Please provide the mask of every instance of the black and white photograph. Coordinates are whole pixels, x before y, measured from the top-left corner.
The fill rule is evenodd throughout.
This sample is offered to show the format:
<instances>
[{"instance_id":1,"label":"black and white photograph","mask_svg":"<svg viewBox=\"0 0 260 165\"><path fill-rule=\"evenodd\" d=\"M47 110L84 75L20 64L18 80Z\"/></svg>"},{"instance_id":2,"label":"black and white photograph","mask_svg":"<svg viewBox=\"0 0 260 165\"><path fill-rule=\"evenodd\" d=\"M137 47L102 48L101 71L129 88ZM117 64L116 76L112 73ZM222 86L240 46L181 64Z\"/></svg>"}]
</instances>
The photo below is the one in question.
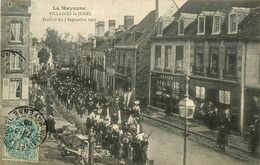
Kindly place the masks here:
<instances>
[{"instance_id":1,"label":"black and white photograph","mask_svg":"<svg viewBox=\"0 0 260 165\"><path fill-rule=\"evenodd\" d=\"M1 0L1 11L0 101L0 165L26 165L30 164L45 165L260 165L260 10L260 0Z\"/></svg>"}]
</instances>

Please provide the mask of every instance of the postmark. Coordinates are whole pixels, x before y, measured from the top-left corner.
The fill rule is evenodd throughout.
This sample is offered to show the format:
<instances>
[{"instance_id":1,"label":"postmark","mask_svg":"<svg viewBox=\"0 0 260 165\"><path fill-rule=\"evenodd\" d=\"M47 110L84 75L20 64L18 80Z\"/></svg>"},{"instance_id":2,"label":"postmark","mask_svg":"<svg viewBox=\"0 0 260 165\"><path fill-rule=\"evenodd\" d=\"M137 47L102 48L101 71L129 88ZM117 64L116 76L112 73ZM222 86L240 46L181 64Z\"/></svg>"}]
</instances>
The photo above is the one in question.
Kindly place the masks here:
<instances>
[{"instance_id":1,"label":"postmark","mask_svg":"<svg viewBox=\"0 0 260 165\"><path fill-rule=\"evenodd\" d=\"M46 138L47 134L47 124L45 119L43 115L36 109L32 107L26 106L22 106L16 108L8 113L6 117L5 124L5 132L3 142L3 160L28 161L33 162L38 161L39 146L43 143Z\"/></svg>"}]
</instances>

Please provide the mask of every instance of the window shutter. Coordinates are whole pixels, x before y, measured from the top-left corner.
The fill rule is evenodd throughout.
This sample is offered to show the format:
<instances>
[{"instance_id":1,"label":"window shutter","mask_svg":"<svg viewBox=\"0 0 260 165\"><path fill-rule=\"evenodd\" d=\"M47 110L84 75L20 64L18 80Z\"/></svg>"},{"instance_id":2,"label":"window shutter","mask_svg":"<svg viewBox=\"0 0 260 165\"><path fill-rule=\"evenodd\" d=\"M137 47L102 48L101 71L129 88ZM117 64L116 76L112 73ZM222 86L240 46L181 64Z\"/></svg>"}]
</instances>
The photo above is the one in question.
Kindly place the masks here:
<instances>
[{"instance_id":1,"label":"window shutter","mask_svg":"<svg viewBox=\"0 0 260 165\"><path fill-rule=\"evenodd\" d=\"M219 90L219 102L221 103L225 103L225 94L223 90Z\"/></svg>"},{"instance_id":2,"label":"window shutter","mask_svg":"<svg viewBox=\"0 0 260 165\"><path fill-rule=\"evenodd\" d=\"M27 78L23 78L22 81L22 99L28 99L28 91L29 87L28 89L29 83L29 79Z\"/></svg>"},{"instance_id":3,"label":"window shutter","mask_svg":"<svg viewBox=\"0 0 260 165\"><path fill-rule=\"evenodd\" d=\"M196 98L200 98L200 87L198 86L196 86Z\"/></svg>"},{"instance_id":4,"label":"window shutter","mask_svg":"<svg viewBox=\"0 0 260 165\"><path fill-rule=\"evenodd\" d=\"M201 87L201 99L205 99L205 88L203 87Z\"/></svg>"},{"instance_id":5,"label":"window shutter","mask_svg":"<svg viewBox=\"0 0 260 165\"><path fill-rule=\"evenodd\" d=\"M8 100L9 96L9 79L7 78L3 78L3 93L2 97L3 95L3 100Z\"/></svg>"}]
</instances>

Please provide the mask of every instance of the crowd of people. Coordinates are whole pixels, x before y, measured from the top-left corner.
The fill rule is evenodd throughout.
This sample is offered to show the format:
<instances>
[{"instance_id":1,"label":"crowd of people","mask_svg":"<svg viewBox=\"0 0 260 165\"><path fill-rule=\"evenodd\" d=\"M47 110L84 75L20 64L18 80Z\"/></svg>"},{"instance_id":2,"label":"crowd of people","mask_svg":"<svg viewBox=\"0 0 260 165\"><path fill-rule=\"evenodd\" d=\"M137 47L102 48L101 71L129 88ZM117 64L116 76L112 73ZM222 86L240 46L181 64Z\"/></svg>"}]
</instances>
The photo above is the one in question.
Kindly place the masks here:
<instances>
[{"instance_id":1,"label":"crowd of people","mask_svg":"<svg viewBox=\"0 0 260 165\"><path fill-rule=\"evenodd\" d=\"M142 127L142 115L143 113L140 107L140 102L135 97L135 92L130 85L126 91L119 92L117 91L111 95L106 94L98 89L97 85L89 78L82 77L74 73L68 74L57 74L51 77L47 85L51 86L61 104L63 104L66 108L66 113L70 113L75 110L77 113L79 118L86 118L85 124L80 128L83 134L88 135L92 132L94 134L95 144L101 146L108 151L114 157L117 162L122 161L129 164L145 164L148 158L147 157L148 139L150 135L145 134ZM53 111L52 101L47 99L47 101L40 97L36 97L35 102L35 106L39 106L46 105L48 120L53 123Z\"/></svg>"},{"instance_id":2,"label":"crowd of people","mask_svg":"<svg viewBox=\"0 0 260 165\"><path fill-rule=\"evenodd\" d=\"M75 73L71 73L69 74L57 74L49 78L44 78L38 77L35 82L44 89L49 85L53 88L53 90L61 103L66 106L66 113L69 113L75 110L80 118L86 118L86 122L82 128L82 133L88 135L92 131L94 134L96 144L100 145L110 151L110 154L118 161L130 162L134 164L144 164L148 158L147 157L148 139L150 135L147 136L142 129L142 118L143 110L140 106L140 102L135 97L135 91L130 86L124 91L115 91L112 95L106 93L98 88L97 84L90 78L82 77ZM221 111L211 102L205 103L197 104L195 112L195 117L202 117L205 125L212 130L218 130L218 134L216 140L221 150L225 151L225 148L228 142L228 137L231 131L231 120L229 108L225 108ZM45 101L40 91L37 91L34 97L34 101L36 109L41 109L46 106L48 118L49 123L54 123L53 114L54 109L51 101ZM250 139L250 149L253 154L256 154L256 147L258 143L258 115L250 126L251 141ZM55 128L50 126L50 128Z\"/></svg>"}]
</instances>

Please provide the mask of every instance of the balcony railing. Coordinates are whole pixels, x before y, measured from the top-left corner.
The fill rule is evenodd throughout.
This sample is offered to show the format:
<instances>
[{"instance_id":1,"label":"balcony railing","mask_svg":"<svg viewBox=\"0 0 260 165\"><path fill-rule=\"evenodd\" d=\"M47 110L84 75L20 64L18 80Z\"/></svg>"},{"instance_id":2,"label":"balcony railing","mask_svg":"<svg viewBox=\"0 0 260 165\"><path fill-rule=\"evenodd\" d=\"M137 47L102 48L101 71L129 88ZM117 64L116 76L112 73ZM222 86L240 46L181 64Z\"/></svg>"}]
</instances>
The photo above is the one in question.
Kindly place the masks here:
<instances>
[{"instance_id":1,"label":"balcony railing","mask_svg":"<svg viewBox=\"0 0 260 165\"><path fill-rule=\"evenodd\" d=\"M228 72L225 68L223 71L223 77L224 79L233 80L237 80L238 79L237 72L236 70L230 71Z\"/></svg>"}]
</instances>

